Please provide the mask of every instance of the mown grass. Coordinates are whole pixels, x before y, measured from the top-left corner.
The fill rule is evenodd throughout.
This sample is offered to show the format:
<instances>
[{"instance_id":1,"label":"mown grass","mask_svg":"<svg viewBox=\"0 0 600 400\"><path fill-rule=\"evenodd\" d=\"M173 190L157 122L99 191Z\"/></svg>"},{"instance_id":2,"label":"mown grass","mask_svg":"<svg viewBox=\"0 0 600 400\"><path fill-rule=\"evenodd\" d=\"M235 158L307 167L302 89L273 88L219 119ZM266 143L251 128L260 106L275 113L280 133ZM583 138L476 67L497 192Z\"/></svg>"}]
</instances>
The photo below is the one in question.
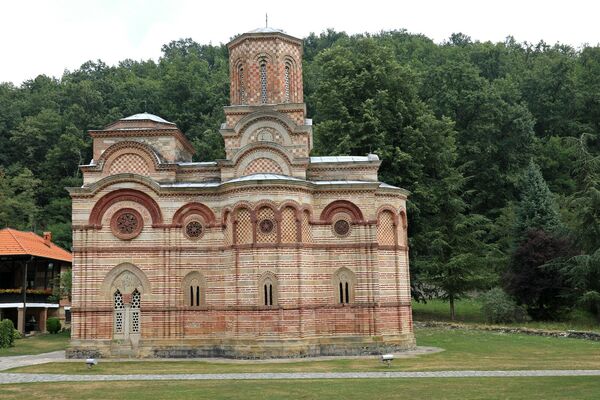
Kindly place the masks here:
<instances>
[{"instance_id":1,"label":"mown grass","mask_svg":"<svg viewBox=\"0 0 600 400\"><path fill-rule=\"evenodd\" d=\"M446 350L439 353L421 355L413 358L395 359L390 368L385 367L377 357L358 359L335 359L314 361L274 362L243 362L177 361L131 361L119 362L100 360L99 364L91 369L87 369L84 362L60 362L17 368L9 372L84 374L201 373L272 372L338 372L361 371L423 371L446 370L499 370L522 369L600 369L600 342L585 340L497 333L477 330L429 328L416 329L417 345L440 347Z\"/></svg>"},{"instance_id":2,"label":"mown grass","mask_svg":"<svg viewBox=\"0 0 600 400\"><path fill-rule=\"evenodd\" d=\"M68 345L70 337L70 333L66 331L56 334L42 334L15 340L13 347L0 349L0 356L5 356L30 355L60 350L64 350Z\"/></svg>"},{"instance_id":3,"label":"mown grass","mask_svg":"<svg viewBox=\"0 0 600 400\"><path fill-rule=\"evenodd\" d=\"M581 310L575 310L560 321L533 321L505 324L504 326L521 327L550 330L570 330L593 331L600 332L600 322L590 314ZM438 299L432 299L424 303L420 303L413 301L412 305L413 311L413 319L416 321L434 321L451 322L448 303ZM456 317L454 322L469 323L486 324L485 317L481 310L481 303L476 299L465 299L455 302Z\"/></svg>"},{"instance_id":4,"label":"mown grass","mask_svg":"<svg viewBox=\"0 0 600 400\"><path fill-rule=\"evenodd\" d=\"M383 399L387 400L404 399L514 399L577 399L582 400L597 399L600 392L600 380L596 377L534 377L530 378L466 378L388 379L300 380L213 381L139 381L117 382L44 383L0 385L0 397L4 400L25 399L60 399L64 400L79 399L129 399L136 400L149 398L156 399L259 399L264 400L287 399L342 399L346 400Z\"/></svg>"}]
</instances>

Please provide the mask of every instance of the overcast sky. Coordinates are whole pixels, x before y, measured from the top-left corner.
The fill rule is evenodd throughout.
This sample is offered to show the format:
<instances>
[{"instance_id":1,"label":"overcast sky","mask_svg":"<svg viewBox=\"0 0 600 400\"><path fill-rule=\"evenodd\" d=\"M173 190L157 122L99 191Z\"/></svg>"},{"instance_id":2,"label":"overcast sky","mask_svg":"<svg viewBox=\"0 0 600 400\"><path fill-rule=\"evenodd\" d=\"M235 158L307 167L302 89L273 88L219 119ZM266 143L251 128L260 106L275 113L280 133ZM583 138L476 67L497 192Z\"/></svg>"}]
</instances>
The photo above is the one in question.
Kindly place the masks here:
<instances>
[{"instance_id":1,"label":"overcast sky","mask_svg":"<svg viewBox=\"0 0 600 400\"><path fill-rule=\"evenodd\" d=\"M41 74L60 77L65 69L76 70L84 61L100 59L112 65L128 57L136 60L161 57L160 47L172 40L190 37L200 43L226 43L232 36L264 25L266 12L269 16L269 25L301 38L312 32L319 33L329 28L350 33L371 32L404 28L413 33L421 33L438 42L444 41L454 32L462 32L477 40L501 41L510 34L518 40L536 43L542 39L549 43L562 42L578 47L585 43L595 45L600 43L599 2L591 0L547 1L531 0L474 1L468 0L419 0L405 1L393 0L341 1L313 0L295 1L269 0L261 1L211 0L207 2L188 0L0 0L0 82L10 81L17 84Z\"/></svg>"}]
</instances>

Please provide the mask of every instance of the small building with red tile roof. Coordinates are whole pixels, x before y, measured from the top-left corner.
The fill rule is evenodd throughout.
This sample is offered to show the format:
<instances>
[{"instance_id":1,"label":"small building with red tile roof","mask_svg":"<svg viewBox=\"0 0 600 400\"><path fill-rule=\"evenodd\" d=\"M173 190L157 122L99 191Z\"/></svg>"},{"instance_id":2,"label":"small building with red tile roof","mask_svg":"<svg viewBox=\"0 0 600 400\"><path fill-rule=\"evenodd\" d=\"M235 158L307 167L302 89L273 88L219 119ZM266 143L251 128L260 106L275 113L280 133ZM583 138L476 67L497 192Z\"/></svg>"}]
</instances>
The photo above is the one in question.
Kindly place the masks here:
<instances>
[{"instance_id":1,"label":"small building with red tile roof","mask_svg":"<svg viewBox=\"0 0 600 400\"><path fill-rule=\"evenodd\" d=\"M45 331L46 319L50 316L56 316L62 319L63 325L68 318L70 308L68 299L58 301L52 296L53 288L62 272L66 272L71 268L72 256L70 252L53 243L51 232L45 232L42 237L33 232L20 231L10 228L0 229L0 319L11 319L19 331L23 333L34 331Z\"/></svg>"}]
</instances>

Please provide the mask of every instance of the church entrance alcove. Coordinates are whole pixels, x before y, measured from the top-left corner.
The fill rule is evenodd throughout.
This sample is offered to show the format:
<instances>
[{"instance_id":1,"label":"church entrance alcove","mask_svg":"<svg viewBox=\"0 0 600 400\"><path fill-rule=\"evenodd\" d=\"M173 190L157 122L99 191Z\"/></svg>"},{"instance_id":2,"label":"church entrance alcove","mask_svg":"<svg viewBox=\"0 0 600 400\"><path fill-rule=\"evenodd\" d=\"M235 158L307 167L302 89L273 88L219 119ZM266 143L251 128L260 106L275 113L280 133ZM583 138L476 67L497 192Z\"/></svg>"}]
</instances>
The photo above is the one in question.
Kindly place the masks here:
<instances>
[{"instance_id":1,"label":"church entrance alcove","mask_svg":"<svg viewBox=\"0 0 600 400\"><path fill-rule=\"evenodd\" d=\"M124 263L114 268L107 275L101 289L105 294L111 298L113 307L113 320L112 339L122 344L129 345L137 348L142 330L142 302L143 294L149 292L149 283L144 273L137 267L131 264Z\"/></svg>"},{"instance_id":2,"label":"church entrance alcove","mask_svg":"<svg viewBox=\"0 0 600 400\"><path fill-rule=\"evenodd\" d=\"M139 341L141 326L141 315L140 311L141 299L141 294L136 288L132 293L127 296L123 296L119 289L115 290L114 297L113 339L128 341L136 345ZM126 299L130 299L127 304Z\"/></svg>"}]
</instances>

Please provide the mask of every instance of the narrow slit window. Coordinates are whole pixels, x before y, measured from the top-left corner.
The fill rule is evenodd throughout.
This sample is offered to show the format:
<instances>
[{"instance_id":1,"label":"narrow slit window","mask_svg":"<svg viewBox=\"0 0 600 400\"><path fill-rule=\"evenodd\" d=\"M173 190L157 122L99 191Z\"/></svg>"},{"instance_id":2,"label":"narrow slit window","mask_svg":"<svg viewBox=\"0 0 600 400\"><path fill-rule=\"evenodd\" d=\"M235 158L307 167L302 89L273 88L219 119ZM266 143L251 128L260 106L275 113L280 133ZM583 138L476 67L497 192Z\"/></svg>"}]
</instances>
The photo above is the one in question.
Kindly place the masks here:
<instances>
[{"instance_id":1,"label":"narrow slit window","mask_svg":"<svg viewBox=\"0 0 600 400\"><path fill-rule=\"evenodd\" d=\"M272 284L269 284L269 305L273 306L273 297L272 288Z\"/></svg>"},{"instance_id":2,"label":"narrow slit window","mask_svg":"<svg viewBox=\"0 0 600 400\"><path fill-rule=\"evenodd\" d=\"M343 304L344 302L344 300L343 285L341 281L339 284L339 291L340 303Z\"/></svg>"},{"instance_id":3,"label":"narrow slit window","mask_svg":"<svg viewBox=\"0 0 600 400\"><path fill-rule=\"evenodd\" d=\"M345 303L348 304L349 302L349 285L347 281L345 284Z\"/></svg>"},{"instance_id":4,"label":"narrow slit window","mask_svg":"<svg viewBox=\"0 0 600 400\"><path fill-rule=\"evenodd\" d=\"M268 100L267 95L267 66L266 62L262 61L260 65L260 73L261 95L261 102L262 104L266 104Z\"/></svg>"},{"instance_id":5,"label":"narrow slit window","mask_svg":"<svg viewBox=\"0 0 600 400\"><path fill-rule=\"evenodd\" d=\"M290 66L286 64L284 74L284 87L285 93L284 91L285 102L289 102L290 100Z\"/></svg>"},{"instance_id":6,"label":"narrow slit window","mask_svg":"<svg viewBox=\"0 0 600 400\"><path fill-rule=\"evenodd\" d=\"M200 287L198 286L196 286L196 306L200 306Z\"/></svg>"},{"instance_id":7,"label":"narrow slit window","mask_svg":"<svg viewBox=\"0 0 600 400\"><path fill-rule=\"evenodd\" d=\"M267 286L265 283L264 288L264 304L265 306L268 305L268 299Z\"/></svg>"},{"instance_id":8,"label":"narrow slit window","mask_svg":"<svg viewBox=\"0 0 600 400\"><path fill-rule=\"evenodd\" d=\"M194 290L193 286L190 286L190 306L193 306L194 304Z\"/></svg>"},{"instance_id":9,"label":"narrow slit window","mask_svg":"<svg viewBox=\"0 0 600 400\"><path fill-rule=\"evenodd\" d=\"M245 104L245 98L244 77L244 68L240 66L238 72L238 77L239 95L239 99L241 104Z\"/></svg>"}]
</instances>

